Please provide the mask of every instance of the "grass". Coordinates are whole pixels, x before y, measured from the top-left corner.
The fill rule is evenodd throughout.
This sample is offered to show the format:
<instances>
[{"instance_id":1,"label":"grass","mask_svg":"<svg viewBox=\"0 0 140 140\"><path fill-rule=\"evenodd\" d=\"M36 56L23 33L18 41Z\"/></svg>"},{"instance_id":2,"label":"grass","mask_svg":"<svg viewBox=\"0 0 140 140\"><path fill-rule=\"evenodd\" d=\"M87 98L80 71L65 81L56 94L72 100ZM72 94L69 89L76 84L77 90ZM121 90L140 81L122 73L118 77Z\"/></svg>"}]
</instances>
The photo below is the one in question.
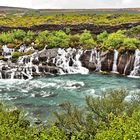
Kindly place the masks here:
<instances>
[{"instance_id":1,"label":"grass","mask_svg":"<svg viewBox=\"0 0 140 140\"><path fill-rule=\"evenodd\" d=\"M35 25L48 24L85 24L87 23L99 25L116 25L125 23L138 22L140 21L140 14L133 14L123 13L119 14L115 13L115 14L110 13L106 14L82 14L76 13L70 14L72 13L66 14L60 13L54 14L52 15L51 13L47 14L41 14L43 13L38 14L34 13L29 13L31 14L21 15L16 15L0 16L0 26L18 27L20 26L25 27L30 27Z\"/></svg>"}]
</instances>

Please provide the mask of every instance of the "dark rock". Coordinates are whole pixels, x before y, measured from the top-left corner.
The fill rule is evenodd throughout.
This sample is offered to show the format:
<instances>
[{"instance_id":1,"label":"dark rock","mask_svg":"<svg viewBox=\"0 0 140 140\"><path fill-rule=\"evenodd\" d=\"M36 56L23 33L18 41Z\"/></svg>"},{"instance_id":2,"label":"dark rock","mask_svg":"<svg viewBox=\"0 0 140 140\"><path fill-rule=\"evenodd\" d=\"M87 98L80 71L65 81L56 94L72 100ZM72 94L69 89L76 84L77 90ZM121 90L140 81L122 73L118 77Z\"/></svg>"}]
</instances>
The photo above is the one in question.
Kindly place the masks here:
<instances>
[{"instance_id":1,"label":"dark rock","mask_svg":"<svg viewBox=\"0 0 140 140\"><path fill-rule=\"evenodd\" d=\"M96 56L93 56L93 60L94 61L90 62L91 50L88 50L84 52L81 57L80 60L82 62L82 66L87 68L91 71L95 71L96 69L96 62L97 64L96 60Z\"/></svg>"},{"instance_id":2,"label":"dark rock","mask_svg":"<svg viewBox=\"0 0 140 140\"><path fill-rule=\"evenodd\" d=\"M114 58L114 52L110 51L104 51L106 52L101 52L100 59L101 57L101 70L104 71L108 71L106 72L112 71L113 64Z\"/></svg>"},{"instance_id":3,"label":"dark rock","mask_svg":"<svg viewBox=\"0 0 140 140\"><path fill-rule=\"evenodd\" d=\"M129 75L132 70L133 70L134 60L134 53L126 52L122 54L119 54L118 63L118 72L121 74Z\"/></svg>"},{"instance_id":4,"label":"dark rock","mask_svg":"<svg viewBox=\"0 0 140 140\"><path fill-rule=\"evenodd\" d=\"M48 50L44 49L44 50L40 52L39 57L39 61L44 62L48 61L46 60L49 59L49 61L56 57L57 56L58 48L53 48L55 49L46 49Z\"/></svg>"},{"instance_id":5,"label":"dark rock","mask_svg":"<svg viewBox=\"0 0 140 140\"><path fill-rule=\"evenodd\" d=\"M96 34L98 34L104 31L106 31L110 33L115 32L118 30L122 29L125 30L123 29L128 29L132 27L134 27L140 24L140 22L135 22L133 23L129 23L121 24L113 26L107 25L98 25L86 23L82 24L58 24L60 25L54 24L47 24L37 25L29 27L14 27L0 26L0 32L11 31L9 30L17 29L21 29L25 31L28 31L29 30L37 32L46 30L53 31L60 30L64 30L64 32L66 28L70 28L72 33L79 33L84 32L82 31L86 29L91 31L91 33Z\"/></svg>"},{"instance_id":6,"label":"dark rock","mask_svg":"<svg viewBox=\"0 0 140 140\"><path fill-rule=\"evenodd\" d=\"M40 61L35 59L31 62L35 65L39 65L40 62L38 62Z\"/></svg>"}]
</instances>

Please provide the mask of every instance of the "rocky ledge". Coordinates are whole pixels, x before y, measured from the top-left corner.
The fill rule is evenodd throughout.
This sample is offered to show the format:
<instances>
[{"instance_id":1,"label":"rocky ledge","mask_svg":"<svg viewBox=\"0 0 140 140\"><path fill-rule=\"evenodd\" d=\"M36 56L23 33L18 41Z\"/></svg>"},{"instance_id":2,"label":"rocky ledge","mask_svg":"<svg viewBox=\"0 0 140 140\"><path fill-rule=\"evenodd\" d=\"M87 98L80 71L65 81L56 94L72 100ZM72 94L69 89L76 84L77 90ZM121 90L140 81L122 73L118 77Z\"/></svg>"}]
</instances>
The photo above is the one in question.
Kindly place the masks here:
<instances>
[{"instance_id":1,"label":"rocky ledge","mask_svg":"<svg viewBox=\"0 0 140 140\"><path fill-rule=\"evenodd\" d=\"M12 27L4 26L0 26L0 32L4 32L9 31L15 29L21 29L25 31L31 30L32 31L37 32L47 30L51 31L62 30L66 30L66 28L70 28L70 29L73 34L77 33L81 33L84 32L82 31L86 29L90 31L91 31L92 34L98 34L103 32L106 31L109 33L115 32L121 29L129 29L136 26L140 25L140 20L139 22L129 23L121 24L112 26L108 25L98 25L86 23L84 24L45 24L37 25L29 27Z\"/></svg>"},{"instance_id":2,"label":"rocky ledge","mask_svg":"<svg viewBox=\"0 0 140 140\"><path fill-rule=\"evenodd\" d=\"M33 55L23 56L19 58L18 62L14 63L12 63L10 59L6 61L1 60L0 65L0 78L3 79L7 79L5 78L11 79L15 78L19 79L23 78L24 79L29 79L38 76L62 74L77 74L75 73L87 74L90 72L101 72L101 71L117 73L123 75L136 77L140 77L140 50L131 51L127 51L123 53L119 53L117 50L111 51L97 51L96 49L88 50L76 49L72 48L64 49L56 48L58 49L45 49L41 51L36 51Z\"/></svg>"}]
</instances>

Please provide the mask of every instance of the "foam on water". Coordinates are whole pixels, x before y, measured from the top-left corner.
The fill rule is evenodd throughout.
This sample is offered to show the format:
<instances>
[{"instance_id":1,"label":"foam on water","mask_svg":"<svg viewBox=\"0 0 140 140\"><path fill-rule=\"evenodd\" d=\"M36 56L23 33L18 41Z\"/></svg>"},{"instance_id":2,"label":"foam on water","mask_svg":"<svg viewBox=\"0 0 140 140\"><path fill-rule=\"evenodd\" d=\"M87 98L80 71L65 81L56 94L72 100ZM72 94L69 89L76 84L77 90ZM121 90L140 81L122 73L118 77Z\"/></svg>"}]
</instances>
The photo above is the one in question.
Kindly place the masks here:
<instances>
[{"instance_id":1,"label":"foam on water","mask_svg":"<svg viewBox=\"0 0 140 140\"><path fill-rule=\"evenodd\" d=\"M0 99L4 99L4 100L9 102L9 100L18 106L22 106L26 108L27 108L27 110L31 112L37 110L35 111L42 110L43 108L43 113L41 113L43 119L48 113L50 114L59 108L59 106L58 105L63 103L64 102L68 101L72 103L80 106L85 105L85 97L88 96L92 96L96 97L100 96L101 92L106 90L108 89L112 89L116 88L118 89L123 88L121 87L126 88L130 91L136 91L140 90L139 83L139 79L130 79L126 77L113 76L109 75L99 75L93 74L85 75L78 74L74 75L70 75L51 77L34 79L30 80L15 80L17 79L9 80L0 80Z\"/></svg>"}]
</instances>

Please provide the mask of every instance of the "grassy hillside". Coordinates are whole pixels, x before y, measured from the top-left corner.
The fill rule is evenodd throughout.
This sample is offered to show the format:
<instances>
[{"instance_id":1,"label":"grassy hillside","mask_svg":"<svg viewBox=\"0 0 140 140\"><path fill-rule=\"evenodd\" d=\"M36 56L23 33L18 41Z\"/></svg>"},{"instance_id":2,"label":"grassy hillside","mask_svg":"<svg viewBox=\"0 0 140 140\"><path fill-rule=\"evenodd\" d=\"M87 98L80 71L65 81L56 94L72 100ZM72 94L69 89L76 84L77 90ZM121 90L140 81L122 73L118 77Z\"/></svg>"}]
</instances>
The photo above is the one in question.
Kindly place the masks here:
<instances>
[{"instance_id":1,"label":"grassy hillside","mask_svg":"<svg viewBox=\"0 0 140 140\"><path fill-rule=\"evenodd\" d=\"M20 26L29 27L34 25L47 24L81 24L87 23L99 25L116 25L124 23L136 22L140 21L140 10L139 8L135 9L95 9L79 10L71 9L67 10L63 9L59 10L58 9L48 10L46 9L42 10L26 9L1 7L0 10L0 26L5 26L16 27Z\"/></svg>"}]
</instances>

